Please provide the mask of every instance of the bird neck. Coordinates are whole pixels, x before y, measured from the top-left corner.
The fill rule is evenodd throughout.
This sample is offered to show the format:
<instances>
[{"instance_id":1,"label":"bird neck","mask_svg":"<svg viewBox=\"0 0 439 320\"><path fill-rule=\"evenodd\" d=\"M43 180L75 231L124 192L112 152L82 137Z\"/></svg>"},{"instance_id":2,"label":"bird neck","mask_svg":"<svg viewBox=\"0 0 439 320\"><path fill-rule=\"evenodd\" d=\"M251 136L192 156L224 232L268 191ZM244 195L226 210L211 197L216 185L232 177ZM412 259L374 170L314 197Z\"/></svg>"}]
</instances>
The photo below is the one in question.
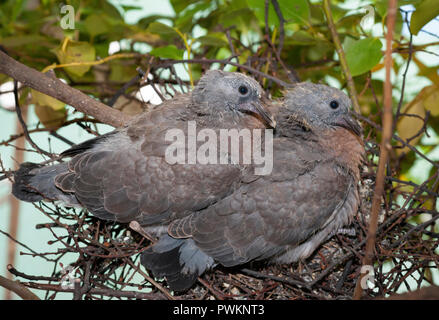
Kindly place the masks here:
<instances>
[{"instance_id":1,"label":"bird neck","mask_svg":"<svg viewBox=\"0 0 439 320\"><path fill-rule=\"evenodd\" d=\"M360 172L359 167L363 159L365 153L363 140L345 128L338 127L332 130L327 130L322 134L320 135L320 143L325 151L326 150L341 166L346 167L358 180L360 177Z\"/></svg>"}]
</instances>

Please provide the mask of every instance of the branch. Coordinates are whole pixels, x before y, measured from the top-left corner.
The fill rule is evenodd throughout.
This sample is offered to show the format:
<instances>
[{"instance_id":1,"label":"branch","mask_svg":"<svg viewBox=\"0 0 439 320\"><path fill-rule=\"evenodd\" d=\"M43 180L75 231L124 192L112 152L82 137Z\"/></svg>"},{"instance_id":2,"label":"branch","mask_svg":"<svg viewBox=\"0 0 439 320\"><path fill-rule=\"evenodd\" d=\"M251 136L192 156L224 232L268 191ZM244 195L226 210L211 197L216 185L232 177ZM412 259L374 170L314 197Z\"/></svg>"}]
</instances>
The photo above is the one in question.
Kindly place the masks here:
<instances>
[{"instance_id":1,"label":"branch","mask_svg":"<svg viewBox=\"0 0 439 320\"><path fill-rule=\"evenodd\" d=\"M13 292L25 300L40 300L37 296L19 282L10 280L2 276L0 276L0 287L2 287Z\"/></svg>"},{"instance_id":2,"label":"branch","mask_svg":"<svg viewBox=\"0 0 439 320\"><path fill-rule=\"evenodd\" d=\"M399 294L393 295L387 298L380 298L380 300L384 299L389 300L438 300L439 298L439 287L434 285L433 286L427 287L422 288L412 292L408 292L403 294Z\"/></svg>"},{"instance_id":3,"label":"branch","mask_svg":"<svg viewBox=\"0 0 439 320\"><path fill-rule=\"evenodd\" d=\"M356 112L360 114L361 113L354 82L348 66L342 46L336 29L332 15L332 12L330 7L329 0L323 0L323 7L326 17L329 29L330 29L335 47L337 52L344 75L346 79L349 93L353 103L353 107Z\"/></svg>"},{"instance_id":4,"label":"branch","mask_svg":"<svg viewBox=\"0 0 439 320\"><path fill-rule=\"evenodd\" d=\"M102 295L112 297L122 297L134 299L155 300L159 300L157 299L163 300L163 296L158 293L151 293L135 291L129 291L115 290L108 288L91 288L86 294L93 295ZM67 288L63 289L60 285L37 283L30 282L25 285L38 290L42 290L60 292L70 292L74 293L74 289Z\"/></svg>"},{"instance_id":5,"label":"branch","mask_svg":"<svg viewBox=\"0 0 439 320\"><path fill-rule=\"evenodd\" d=\"M79 111L91 116L102 122L117 127L121 127L132 118L131 117L96 100L88 96L80 91L69 86L58 79L47 75L29 67L17 61L0 50L0 72L5 74L29 87L59 100L67 104L72 106Z\"/></svg>"},{"instance_id":6,"label":"branch","mask_svg":"<svg viewBox=\"0 0 439 320\"><path fill-rule=\"evenodd\" d=\"M283 47L285 35L284 28L285 19L284 18L277 0L271 0L272 3L275 11L278 17L279 21L279 44L277 52L277 55L280 57Z\"/></svg>"},{"instance_id":7,"label":"branch","mask_svg":"<svg viewBox=\"0 0 439 320\"><path fill-rule=\"evenodd\" d=\"M381 200L384 193L384 184L386 176L386 166L391 148L393 114L392 111L392 85L391 81L392 59L392 49L393 33L395 24L397 8L397 0L389 0L388 8L387 23L386 48L385 57L385 68L386 76L384 84L384 102L382 116L382 139L380 147L380 154L375 187L371 210L369 226L367 238L365 255L363 259L363 266L370 266L373 262L378 222L378 217L381 205ZM353 298L360 299L362 294L361 281L367 274L367 272L358 278Z\"/></svg>"},{"instance_id":8,"label":"branch","mask_svg":"<svg viewBox=\"0 0 439 320\"><path fill-rule=\"evenodd\" d=\"M202 58L200 59L186 59L180 60L166 59L162 59L157 67L167 67L176 64L185 63L208 64L218 63L232 65L242 69L246 70L251 73L271 80L279 85L287 88L294 86L287 83L275 77L269 75L256 69L249 66L233 62L228 59L208 59Z\"/></svg>"}]
</instances>

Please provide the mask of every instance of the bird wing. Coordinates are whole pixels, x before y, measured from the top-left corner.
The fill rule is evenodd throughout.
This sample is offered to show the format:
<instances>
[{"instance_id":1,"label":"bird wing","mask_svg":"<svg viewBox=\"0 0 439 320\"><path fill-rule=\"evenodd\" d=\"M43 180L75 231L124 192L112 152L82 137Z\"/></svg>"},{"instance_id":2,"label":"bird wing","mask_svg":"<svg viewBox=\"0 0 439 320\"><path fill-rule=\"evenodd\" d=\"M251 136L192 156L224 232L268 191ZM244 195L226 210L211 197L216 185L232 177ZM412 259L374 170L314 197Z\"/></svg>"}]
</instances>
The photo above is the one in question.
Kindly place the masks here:
<instances>
[{"instance_id":1,"label":"bird wing","mask_svg":"<svg viewBox=\"0 0 439 320\"><path fill-rule=\"evenodd\" d=\"M69 171L58 175L55 179L56 184L62 191L74 193L79 202L99 218L125 222L136 220L145 225L163 222L175 215L183 215L195 210L200 210L232 192L241 174L241 168L235 165L169 164L165 158L166 150L171 142L165 142L164 138L168 129L180 129L187 134L187 104L190 103L189 96L185 95L177 99L166 102L157 109L141 116L127 127L92 143L85 143L64 154L75 155L68 164Z\"/></svg>"},{"instance_id":2,"label":"bird wing","mask_svg":"<svg viewBox=\"0 0 439 320\"><path fill-rule=\"evenodd\" d=\"M199 248L225 266L232 266L242 264L254 259L264 259L280 253L288 246L301 244L327 225L344 202L352 185L352 177L344 170L325 158L325 153L310 151L306 144L281 139L274 150L275 161L273 174L241 187L232 194L206 209L170 223L168 231L171 236L178 238L191 237Z\"/></svg>"}]
</instances>

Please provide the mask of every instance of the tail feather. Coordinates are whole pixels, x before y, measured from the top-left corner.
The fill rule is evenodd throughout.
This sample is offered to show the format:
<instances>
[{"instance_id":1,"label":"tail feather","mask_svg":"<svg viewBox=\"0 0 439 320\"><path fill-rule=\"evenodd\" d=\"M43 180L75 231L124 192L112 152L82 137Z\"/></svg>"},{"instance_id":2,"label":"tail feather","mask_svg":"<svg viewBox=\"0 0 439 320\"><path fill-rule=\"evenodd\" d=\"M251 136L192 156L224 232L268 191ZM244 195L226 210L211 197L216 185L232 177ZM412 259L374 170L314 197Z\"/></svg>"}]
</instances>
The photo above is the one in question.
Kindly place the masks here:
<instances>
[{"instance_id":1,"label":"tail feather","mask_svg":"<svg viewBox=\"0 0 439 320\"><path fill-rule=\"evenodd\" d=\"M25 162L19 166L21 167L14 173L14 182L12 188L12 194L17 198L24 201L31 202L46 200L58 200L70 205L77 205L79 204L73 194L66 193L57 188L55 184L55 177L60 174L68 170L66 162L54 165L46 166L40 164Z\"/></svg>"},{"instance_id":2,"label":"tail feather","mask_svg":"<svg viewBox=\"0 0 439 320\"><path fill-rule=\"evenodd\" d=\"M198 277L207 269L213 267L214 263L213 259L196 247L192 239L177 239L173 238L168 235L163 235L156 244L142 253L141 262L146 269L151 270L155 277L165 277L170 288L174 291L183 291L189 289L196 281Z\"/></svg>"}]
</instances>

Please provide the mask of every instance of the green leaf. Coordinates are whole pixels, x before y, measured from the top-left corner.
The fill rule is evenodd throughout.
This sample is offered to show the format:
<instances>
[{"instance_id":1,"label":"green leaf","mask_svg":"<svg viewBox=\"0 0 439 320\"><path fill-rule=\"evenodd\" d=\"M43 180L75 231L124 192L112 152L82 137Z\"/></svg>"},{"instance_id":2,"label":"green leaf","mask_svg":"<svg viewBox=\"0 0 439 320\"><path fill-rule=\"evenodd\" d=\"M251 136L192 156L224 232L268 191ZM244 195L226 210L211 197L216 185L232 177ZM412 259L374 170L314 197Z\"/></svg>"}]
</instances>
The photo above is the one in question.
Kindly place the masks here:
<instances>
[{"instance_id":1,"label":"green leaf","mask_svg":"<svg viewBox=\"0 0 439 320\"><path fill-rule=\"evenodd\" d=\"M143 18L138 21L137 24L140 28L145 29L152 23L160 19L172 20L169 16L161 15L150 15L148 16Z\"/></svg>"},{"instance_id":2,"label":"green leaf","mask_svg":"<svg viewBox=\"0 0 439 320\"><path fill-rule=\"evenodd\" d=\"M14 22L15 22L21 11L24 9L25 1L21 0L17 0L19 1L15 1L13 7L11 21Z\"/></svg>"},{"instance_id":3,"label":"green leaf","mask_svg":"<svg viewBox=\"0 0 439 320\"><path fill-rule=\"evenodd\" d=\"M64 52L62 49L62 45L61 45L53 51L56 55L58 59L61 64L66 64L78 62L90 62L95 60L95 48L87 42L79 42L70 40L66 46ZM66 71L71 74L79 77L83 76L91 67L90 65L81 65L77 66L65 67Z\"/></svg>"},{"instance_id":4,"label":"green leaf","mask_svg":"<svg viewBox=\"0 0 439 320\"><path fill-rule=\"evenodd\" d=\"M353 77L371 70L374 66L378 64L382 57L382 53L381 51L382 45L381 41L377 38L367 38L359 40L353 40L349 37L346 37L343 45L345 53L348 66Z\"/></svg>"},{"instance_id":5,"label":"green leaf","mask_svg":"<svg viewBox=\"0 0 439 320\"><path fill-rule=\"evenodd\" d=\"M108 1L99 1L95 4L98 5L100 10L101 10L108 16L118 20L123 21L122 15L116 7ZM78 8L79 6L79 2L78 5L73 7ZM97 11L95 10L92 8L93 11Z\"/></svg>"},{"instance_id":6,"label":"green leaf","mask_svg":"<svg viewBox=\"0 0 439 320\"><path fill-rule=\"evenodd\" d=\"M198 2L198 0L170 0L170 2L176 13L178 14L182 11L188 6L193 3Z\"/></svg>"},{"instance_id":7,"label":"green leaf","mask_svg":"<svg viewBox=\"0 0 439 320\"><path fill-rule=\"evenodd\" d=\"M251 21L255 18L254 14L251 9L247 8L242 8L234 10L222 10L219 21L225 28L229 27L234 26L243 31L247 31L248 29L252 30Z\"/></svg>"},{"instance_id":8,"label":"green leaf","mask_svg":"<svg viewBox=\"0 0 439 320\"><path fill-rule=\"evenodd\" d=\"M205 36L202 36L194 40L205 46L211 46L220 47L227 46L228 44L227 40L225 35L221 33L211 33Z\"/></svg>"},{"instance_id":9,"label":"green leaf","mask_svg":"<svg viewBox=\"0 0 439 320\"><path fill-rule=\"evenodd\" d=\"M439 15L439 4L437 0L424 0L416 7L416 11L412 15L410 25L411 32L416 36L420 30L430 21Z\"/></svg>"},{"instance_id":10,"label":"green leaf","mask_svg":"<svg viewBox=\"0 0 439 320\"><path fill-rule=\"evenodd\" d=\"M284 19L288 23L307 23L310 15L310 9L307 0L277 0ZM253 10L260 23L261 24L265 25L265 0L247 0L249 8ZM269 2L268 22L270 26L271 25L279 26L279 19L270 0Z\"/></svg>"},{"instance_id":11,"label":"green leaf","mask_svg":"<svg viewBox=\"0 0 439 320\"><path fill-rule=\"evenodd\" d=\"M111 26L110 25L102 14L91 14L84 20L85 27L88 33L93 37L97 36L98 35L107 33L111 30Z\"/></svg>"},{"instance_id":12,"label":"green leaf","mask_svg":"<svg viewBox=\"0 0 439 320\"><path fill-rule=\"evenodd\" d=\"M294 44L297 45L312 45L316 43L317 42L315 38L312 35L305 31L302 30L298 30L300 31L295 32L292 36L288 38L288 43Z\"/></svg>"},{"instance_id":13,"label":"green leaf","mask_svg":"<svg viewBox=\"0 0 439 320\"><path fill-rule=\"evenodd\" d=\"M121 5L121 8L125 11L123 12L127 12L133 10L142 10L142 7L138 6L130 5Z\"/></svg>"},{"instance_id":14,"label":"green leaf","mask_svg":"<svg viewBox=\"0 0 439 320\"><path fill-rule=\"evenodd\" d=\"M170 36L170 35L174 36L178 36L178 33L171 27L165 24L158 22L151 22L147 29L148 32L157 34L161 35Z\"/></svg>"},{"instance_id":15,"label":"green leaf","mask_svg":"<svg viewBox=\"0 0 439 320\"><path fill-rule=\"evenodd\" d=\"M169 46L154 48L150 53L151 55L156 56L162 58L174 59L177 60L182 59L184 51L184 50L179 49L174 45L167 45Z\"/></svg>"},{"instance_id":16,"label":"green leaf","mask_svg":"<svg viewBox=\"0 0 439 320\"><path fill-rule=\"evenodd\" d=\"M54 98L40 92L33 89L31 89L32 102L35 104L47 106L53 109L54 110L58 110L63 109L65 105L66 104Z\"/></svg>"},{"instance_id":17,"label":"green leaf","mask_svg":"<svg viewBox=\"0 0 439 320\"><path fill-rule=\"evenodd\" d=\"M193 22L194 18L198 12L203 11L209 8L211 5L210 1L209 1L205 3L199 3L193 6L193 8L185 10L179 14L179 16L175 19L174 24L174 26L180 30L182 32L189 32L194 26Z\"/></svg>"},{"instance_id":18,"label":"green leaf","mask_svg":"<svg viewBox=\"0 0 439 320\"><path fill-rule=\"evenodd\" d=\"M287 23L300 23L304 24L304 23L308 22L310 14L310 9L307 0L278 0L279 6L283 15L283 16Z\"/></svg>"},{"instance_id":19,"label":"green leaf","mask_svg":"<svg viewBox=\"0 0 439 320\"><path fill-rule=\"evenodd\" d=\"M35 105L35 112L40 121L46 128L51 129L55 129L61 126L65 122L67 115L67 111L64 103L54 98L32 89L31 88L31 93L32 101Z\"/></svg>"},{"instance_id":20,"label":"green leaf","mask_svg":"<svg viewBox=\"0 0 439 320\"><path fill-rule=\"evenodd\" d=\"M40 105L36 104L34 109L37 116L41 123L47 128L53 130L57 129L63 125L67 117L67 111L65 106L61 109L55 110L48 106L44 105Z\"/></svg>"},{"instance_id":21,"label":"green leaf","mask_svg":"<svg viewBox=\"0 0 439 320\"><path fill-rule=\"evenodd\" d=\"M17 47L25 45L34 44L40 44L43 42L48 42L47 38L37 34L30 34L28 35L12 36L1 39L1 44L6 47Z\"/></svg>"},{"instance_id":22,"label":"green leaf","mask_svg":"<svg viewBox=\"0 0 439 320\"><path fill-rule=\"evenodd\" d=\"M121 83L125 83L129 81L134 77L137 75L137 71L135 70L135 66L127 63L128 62L119 60L115 60L111 62L110 61L111 70L110 75L108 80Z\"/></svg>"}]
</instances>

